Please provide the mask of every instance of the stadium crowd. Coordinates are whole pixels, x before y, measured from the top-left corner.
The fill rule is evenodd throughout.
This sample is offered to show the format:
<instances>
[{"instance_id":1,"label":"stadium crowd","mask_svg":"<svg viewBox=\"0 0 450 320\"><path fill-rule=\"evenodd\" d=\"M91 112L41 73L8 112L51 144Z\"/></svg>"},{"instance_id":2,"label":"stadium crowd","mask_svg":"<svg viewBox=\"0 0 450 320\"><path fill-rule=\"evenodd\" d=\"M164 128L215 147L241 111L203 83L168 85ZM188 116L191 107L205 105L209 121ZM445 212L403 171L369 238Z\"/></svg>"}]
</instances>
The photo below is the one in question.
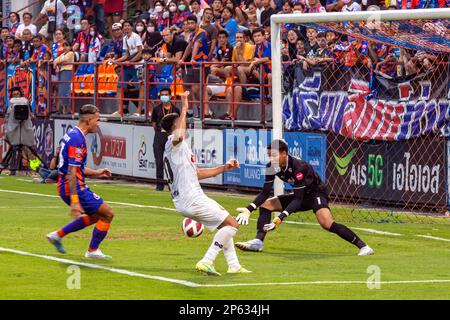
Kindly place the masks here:
<instances>
[{"instance_id":1,"label":"stadium crowd","mask_svg":"<svg viewBox=\"0 0 450 320\"><path fill-rule=\"evenodd\" d=\"M227 113L216 116L208 107L208 103L204 104L204 116L232 119L241 100L252 96L253 83L257 88L262 81L267 86L262 96L258 91L256 96L271 101L271 68L270 17L274 14L359 11L363 10L406 9L448 7L448 1L444 0L211 0L163 0L135 1L130 8L127 0L46 0L37 18L27 11L20 14L12 12L4 19L0 37L0 61L24 67L35 62L39 69L50 63L53 67L53 79L60 81L58 88L57 111L63 113L69 112L70 81L73 75L72 62L108 62L114 65L119 76L119 86L127 83L125 90L117 90L117 98L124 99L133 97L141 99L136 110L137 116L143 112L144 87L139 85L143 78L142 62L155 63L160 67L151 69L154 73L171 74L180 79L192 92L193 106L197 106L200 100L208 101L213 96L221 96L228 104ZM360 62L393 78L401 72L409 74L430 66L436 57L420 51L404 51L399 48L351 39L338 34L287 23L283 28L284 45L282 51L284 64L296 64L304 70L318 68L328 63L338 63L350 66ZM205 90L200 89L201 76L206 82ZM152 99L158 98L158 91L149 94ZM208 62L201 71L199 66ZM232 108L233 101L237 108Z\"/></svg>"}]
</instances>

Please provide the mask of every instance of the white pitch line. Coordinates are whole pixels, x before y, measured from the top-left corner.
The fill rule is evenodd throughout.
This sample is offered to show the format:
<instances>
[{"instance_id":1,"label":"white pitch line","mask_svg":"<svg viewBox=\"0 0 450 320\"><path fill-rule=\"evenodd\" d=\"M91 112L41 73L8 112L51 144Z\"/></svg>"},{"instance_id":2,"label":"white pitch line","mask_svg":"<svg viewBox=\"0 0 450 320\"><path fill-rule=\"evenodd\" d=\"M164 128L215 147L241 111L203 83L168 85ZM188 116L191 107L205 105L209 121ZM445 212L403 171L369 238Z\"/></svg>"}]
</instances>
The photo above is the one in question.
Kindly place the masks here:
<instances>
[{"instance_id":1,"label":"white pitch line","mask_svg":"<svg viewBox=\"0 0 450 320\"><path fill-rule=\"evenodd\" d=\"M121 202L107 201L108 203L132 207L143 208L159 209L164 210L173 211L177 211L176 209L172 208L157 206L128 203ZM53 195L44 194L28 192L20 191L8 190L0 189L0 192L18 194L46 197L55 198L59 198L59 196Z\"/></svg>"},{"instance_id":2,"label":"white pitch line","mask_svg":"<svg viewBox=\"0 0 450 320\"><path fill-rule=\"evenodd\" d=\"M81 262L45 255L35 254L18 250L0 247L0 252L4 252L33 257L53 261L95 269L98 269L129 276L161 281L166 282L173 283L189 287L197 288L202 287L232 287L255 286L269 286L302 285L334 285L339 284L344 285L363 284L367 285L368 281L353 281L349 280L339 281L315 281L293 282L277 282L255 283L214 284L200 284L184 280L174 279L133 272L128 270L114 268L88 263ZM443 279L439 280L407 280L391 281L369 282L371 285L378 284L382 285L397 284L416 284L421 283L425 284L438 283L450 283L450 279Z\"/></svg>"},{"instance_id":3,"label":"white pitch line","mask_svg":"<svg viewBox=\"0 0 450 320\"><path fill-rule=\"evenodd\" d=\"M23 251L6 248L0 247L0 252L7 252L21 255L25 256L29 256L63 263L68 264L76 265L96 269L100 269L120 274L128 275L129 276L145 278L149 279L162 281L174 283L190 287L197 287L201 285L189 281L167 278L165 277L155 276L139 273L134 272L122 269L112 268L104 266L88 263L81 262L65 259L55 257L46 255L35 254Z\"/></svg>"},{"instance_id":4,"label":"white pitch line","mask_svg":"<svg viewBox=\"0 0 450 320\"><path fill-rule=\"evenodd\" d=\"M285 282L251 283L246 283L224 284L205 284L199 285L202 287L227 287L250 286L261 286L284 285L317 285L350 284L368 284L373 285L380 284L378 285L401 284L429 283L450 283L450 279L444 279L442 280L409 280L387 281L381 281L377 282L367 281L317 281L293 282Z\"/></svg>"},{"instance_id":5,"label":"white pitch line","mask_svg":"<svg viewBox=\"0 0 450 320\"><path fill-rule=\"evenodd\" d=\"M163 210L172 211L177 211L176 209L172 208L157 206L136 204L120 202L106 201L111 204L115 204L125 206L140 208L146 208ZM59 196L28 192L20 191L8 190L0 189L0 192L18 194L37 196L55 198L59 198ZM397 236L401 236L401 234L382 231L377 230L368 228L358 228L356 227L352 229L359 230L369 232L374 234L385 235ZM290 224L305 225L309 225L320 226L316 223L311 223L291 221L285 221L285 223ZM416 235L419 237L427 238L436 240L445 241L450 241L449 239L428 236L424 236ZM250 219L253 220L257 219Z\"/></svg>"},{"instance_id":6,"label":"white pitch line","mask_svg":"<svg viewBox=\"0 0 450 320\"><path fill-rule=\"evenodd\" d=\"M443 238L431 236L423 235L416 235L416 237L418 237L430 239L442 241L450 242L450 239Z\"/></svg>"}]
</instances>

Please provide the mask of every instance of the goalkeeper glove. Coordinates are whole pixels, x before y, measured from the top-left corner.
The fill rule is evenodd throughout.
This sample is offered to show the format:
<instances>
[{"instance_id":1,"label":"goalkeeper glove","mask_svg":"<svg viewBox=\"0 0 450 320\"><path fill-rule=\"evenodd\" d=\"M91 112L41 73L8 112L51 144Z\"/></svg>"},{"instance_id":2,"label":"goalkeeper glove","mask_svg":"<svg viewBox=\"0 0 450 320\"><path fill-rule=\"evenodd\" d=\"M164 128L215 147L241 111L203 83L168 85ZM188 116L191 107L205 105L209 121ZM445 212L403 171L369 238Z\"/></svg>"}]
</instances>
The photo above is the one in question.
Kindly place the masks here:
<instances>
[{"instance_id":1,"label":"goalkeeper glove","mask_svg":"<svg viewBox=\"0 0 450 320\"><path fill-rule=\"evenodd\" d=\"M271 223L264 225L263 230L266 232L275 230L277 226L281 224L283 219L287 216L284 212L278 216L273 219L272 223Z\"/></svg>"},{"instance_id":2,"label":"goalkeeper glove","mask_svg":"<svg viewBox=\"0 0 450 320\"><path fill-rule=\"evenodd\" d=\"M239 213L236 218L236 220L239 224L244 225L248 225L249 219L251 212L246 208L238 208L236 209Z\"/></svg>"}]
</instances>

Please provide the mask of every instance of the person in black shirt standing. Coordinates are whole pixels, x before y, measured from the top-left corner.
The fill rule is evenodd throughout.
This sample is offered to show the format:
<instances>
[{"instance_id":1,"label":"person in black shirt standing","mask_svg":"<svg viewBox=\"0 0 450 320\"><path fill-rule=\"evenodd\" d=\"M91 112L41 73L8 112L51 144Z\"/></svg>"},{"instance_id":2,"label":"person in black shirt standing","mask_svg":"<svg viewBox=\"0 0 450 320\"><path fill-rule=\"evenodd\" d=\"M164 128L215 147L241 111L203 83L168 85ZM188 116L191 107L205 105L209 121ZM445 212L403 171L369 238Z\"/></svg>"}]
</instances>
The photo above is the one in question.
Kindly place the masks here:
<instances>
[{"instance_id":1,"label":"person in black shirt standing","mask_svg":"<svg viewBox=\"0 0 450 320\"><path fill-rule=\"evenodd\" d=\"M157 191L163 191L164 187L164 180L163 157L164 153L165 145L167 141L167 133L162 129L161 125L161 121L165 115L172 113L177 113L179 116L180 112L179 109L170 102L171 90L170 88L164 88L160 90L159 95L161 103L156 106L153 110L151 117L152 126L155 130L155 133L153 145L153 150L155 158L156 165Z\"/></svg>"},{"instance_id":2,"label":"person in black shirt standing","mask_svg":"<svg viewBox=\"0 0 450 320\"><path fill-rule=\"evenodd\" d=\"M305 161L288 154L288 144L282 140L273 140L268 147L269 157L270 161L266 169L264 186L262 191L248 207L236 209L239 213L235 221L241 224L248 224L250 213L260 207L260 214L257 224L257 232L256 239L245 242L239 242L235 245L240 249L246 251L262 251L264 238L267 232L276 229L289 215L298 211L304 211L313 210L319 223L324 229L336 234L345 240L356 246L360 249L359 255L370 255L375 252L359 238L355 233L345 226L334 222L328 204L328 193L327 188L310 164ZM269 199L272 186L276 176L293 186L293 193L283 195L275 197ZM283 212L275 218L270 222L272 212Z\"/></svg>"},{"instance_id":3,"label":"person in black shirt standing","mask_svg":"<svg viewBox=\"0 0 450 320\"><path fill-rule=\"evenodd\" d=\"M187 42L180 38L175 36L175 33L169 28L165 28L161 33L164 43L162 47L164 52L166 52L164 57L161 57L157 62L164 63L178 63L181 59L188 44Z\"/></svg>"}]
</instances>

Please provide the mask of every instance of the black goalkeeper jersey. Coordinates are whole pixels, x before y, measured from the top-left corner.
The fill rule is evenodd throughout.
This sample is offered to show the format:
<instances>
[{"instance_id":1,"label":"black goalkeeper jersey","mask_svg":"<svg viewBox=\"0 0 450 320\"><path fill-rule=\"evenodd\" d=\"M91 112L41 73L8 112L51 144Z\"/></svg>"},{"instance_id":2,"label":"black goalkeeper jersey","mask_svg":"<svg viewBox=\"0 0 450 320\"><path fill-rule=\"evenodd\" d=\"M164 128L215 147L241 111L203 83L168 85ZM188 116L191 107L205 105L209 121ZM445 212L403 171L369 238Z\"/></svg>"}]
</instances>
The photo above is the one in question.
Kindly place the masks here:
<instances>
[{"instance_id":1,"label":"black goalkeeper jersey","mask_svg":"<svg viewBox=\"0 0 450 320\"><path fill-rule=\"evenodd\" d=\"M264 186L262 191L255 199L252 204L246 207L251 211L262 205L270 196L275 176L279 177L282 181L289 183L293 188L294 197L292 203L286 210L290 213L298 211L304 198L317 193L324 193L328 195L326 186L310 164L305 161L293 156L288 156L288 164L286 168L275 167L269 162L266 169Z\"/></svg>"}]
</instances>

